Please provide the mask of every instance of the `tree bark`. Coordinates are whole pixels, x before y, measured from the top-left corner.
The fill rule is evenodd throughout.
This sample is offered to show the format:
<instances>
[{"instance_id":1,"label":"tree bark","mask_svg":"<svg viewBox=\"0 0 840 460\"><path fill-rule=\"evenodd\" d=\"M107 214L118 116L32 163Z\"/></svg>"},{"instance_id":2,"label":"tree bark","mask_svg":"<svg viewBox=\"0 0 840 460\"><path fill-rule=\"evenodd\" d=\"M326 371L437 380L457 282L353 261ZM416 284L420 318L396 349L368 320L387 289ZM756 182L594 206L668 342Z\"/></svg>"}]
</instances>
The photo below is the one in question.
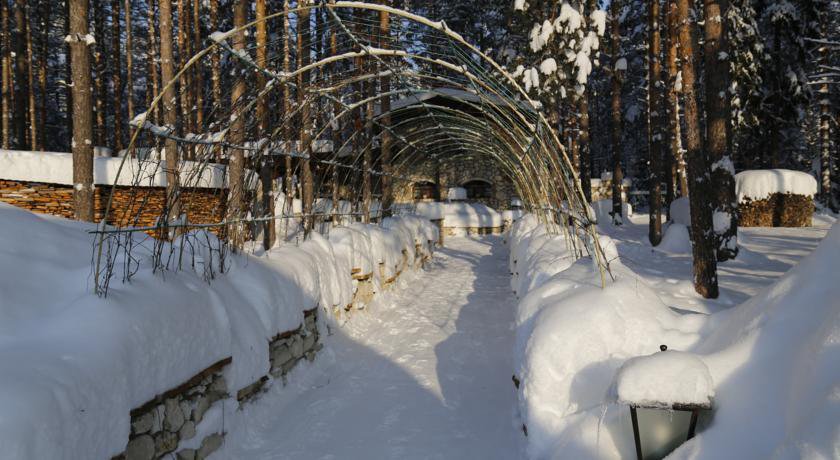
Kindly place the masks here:
<instances>
[{"instance_id":1,"label":"tree bark","mask_svg":"<svg viewBox=\"0 0 840 460\"><path fill-rule=\"evenodd\" d=\"M190 56L190 46L189 41L191 34L190 20L191 14L191 8L188 0L178 0L178 45L179 67L184 68ZM180 119L180 132L184 135L193 131L192 120L192 97L190 71L182 73L179 79L179 88L181 108ZM188 159L194 159L193 150L191 146L185 152Z\"/></svg>"},{"instance_id":2,"label":"tree bark","mask_svg":"<svg viewBox=\"0 0 840 460\"><path fill-rule=\"evenodd\" d=\"M589 89L587 88L578 100L580 114L579 127L580 131L579 140L579 166L581 186L585 198L588 204L592 201L591 184L591 156L589 102Z\"/></svg>"},{"instance_id":3,"label":"tree bark","mask_svg":"<svg viewBox=\"0 0 840 460\"><path fill-rule=\"evenodd\" d=\"M283 5L283 70L287 75L291 70L291 61L290 57L291 47L291 36L289 15L290 9L289 0L284 0ZM284 159L285 172L284 177L285 205L284 213L289 216L293 214L294 208L293 204L294 196L293 167L292 157L288 154ZM283 139L287 144L288 153L292 153L293 133L291 127L291 96L288 84L283 84L283 92L284 134ZM286 223L290 222L287 217Z\"/></svg>"},{"instance_id":4,"label":"tree bark","mask_svg":"<svg viewBox=\"0 0 840 460\"><path fill-rule=\"evenodd\" d=\"M382 198L381 207L382 213L382 217L388 217L392 215L393 199L391 153L392 141L391 132L383 128L380 137L380 159L383 176L381 176ZM391 122L390 109L390 97L387 93L391 91L391 85L390 76L387 75L380 78L380 89L382 96L380 103L382 117L379 121L383 127L390 127ZM379 27L379 47L384 49L390 45L389 41L390 33L390 18L389 13L382 11L379 15L380 22ZM390 6L390 0L382 0L382 4L386 6Z\"/></svg>"},{"instance_id":5,"label":"tree bark","mask_svg":"<svg viewBox=\"0 0 840 460\"><path fill-rule=\"evenodd\" d=\"M668 121L670 142L670 157L672 175L677 184L681 196L688 197L688 182L683 147L680 119L680 107L678 83L679 79L678 51L679 47L679 32L677 0L668 0L667 22L668 38L667 61L668 77L669 81L667 94L669 113ZM673 201L673 196L669 202Z\"/></svg>"},{"instance_id":6,"label":"tree bark","mask_svg":"<svg viewBox=\"0 0 840 460\"><path fill-rule=\"evenodd\" d=\"M36 103L36 92L34 73L34 58L32 37L31 24L31 10L28 4L25 10L25 24L24 22L26 45L27 75L27 84L28 90L27 94L28 100L29 119L28 144L32 150L42 150L39 144L38 109Z\"/></svg>"},{"instance_id":7,"label":"tree bark","mask_svg":"<svg viewBox=\"0 0 840 460\"><path fill-rule=\"evenodd\" d=\"M113 86L114 96L113 100L114 130L114 147L115 153L119 153L123 149L124 141L124 126L122 114L124 83L122 79L121 58L120 5L120 0L112 0L112 57Z\"/></svg>"},{"instance_id":8,"label":"tree bark","mask_svg":"<svg viewBox=\"0 0 840 460\"><path fill-rule=\"evenodd\" d=\"M0 122L2 131L2 148L9 149L12 144L12 104L11 95L13 90L12 85L12 76L11 43L10 39L9 20L8 1L0 1L0 26L2 29L2 54L2 118Z\"/></svg>"},{"instance_id":9,"label":"tree bark","mask_svg":"<svg viewBox=\"0 0 840 460\"><path fill-rule=\"evenodd\" d=\"M716 271L716 240L712 223L712 212L714 197L711 190L710 167L707 155L702 146L700 123L700 117L695 89L696 81L694 63L694 50L696 42L695 25L690 16L690 0L678 0L678 13L679 33L686 129L686 147L688 160L689 194L691 214L691 229L693 260L694 289L705 298L718 298L718 283Z\"/></svg>"},{"instance_id":10,"label":"tree bark","mask_svg":"<svg viewBox=\"0 0 840 460\"><path fill-rule=\"evenodd\" d=\"M39 68L39 84L40 102L39 106L40 110L39 115L39 135L38 144L41 150L45 150L46 142L47 106L47 69L49 50L49 33L51 25L51 16L52 8L51 1L43 1L41 4L40 14L41 34Z\"/></svg>"},{"instance_id":11,"label":"tree bark","mask_svg":"<svg viewBox=\"0 0 840 460\"><path fill-rule=\"evenodd\" d=\"M300 161L301 177L301 193L304 233L307 237L313 229L314 223L312 214L314 198L313 193L313 180L309 157L312 153L311 146L311 106L306 100L306 90L310 83L309 72L300 72L297 77L298 93L298 104L300 108L300 151L306 156ZM297 34L297 65L299 69L310 63L311 40L310 9L306 8L299 11L299 20ZM308 6L309 2L301 0L300 6Z\"/></svg>"},{"instance_id":12,"label":"tree bark","mask_svg":"<svg viewBox=\"0 0 840 460\"><path fill-rule=\"evenodd\" d=\"M193 67L193 81L192 90L195 104L194 125L196 131L204 129L204 67L202 64L203 60L199 62ZM193 27L192 52L194 53L201 48L202 38L201 20L200 15L201 2L197 0L192 1L193 9L193 16L192 23Z\"/></svg>"},{"instance_id":13,"label":"tree bark","mask_svg":"<svg viewBox=\"0 0 840 460\"><path fill-rule=\"evenodd\" d=\"M274 215L274 201L273 158L270 154L270 150L266 149L267 154L262 154L260 169L260 175L262 186L262 204L265 220L263 224L263 243L264 249L268 250L274 245L276 234ZM256 7L256 61L256 65L265 69L268 63L267 54L267 25L265 21L266 13L266 5L265 0L256 0ZM266 98L262 98L258 103L256 108L257 134L256 139L267 138L265 134L268 129L268 110ZM260 73L257 77L259 88L264 88L266 84L266 78Z\"/></svg>"},{"instance_id":14,"label":"tree bark","mask_svg":"<svg viewBox=\"0 0 840 460\"><path fill-rule=\"evenodd\" d=\"M93 50L95 76L94 80L95 100L95 142L97 146L106 146L106 84L105 80L106 64L105 59L103 54L105 41L104 26L104 17L105 9L102 4L102 0L93 0L94 32L95 44Z\"/></svg>"},{"instance_id":15,"label":"tree bark","mask_svg":"<svg viewBox=\"0 0 840 460\"><path fill-rule=\"evenodd\" d=\"M148 74L146 92L146 107L150 107L153 99L159 94L159 85L158 62L160 55L157 42L157 36L155 28L155 0L147 0L148 4L147 17L148 36L147 55ZM159 116L160 110L156 108L153 112L149 114L154 122L159 122Z\"/></svg>"},{"instance_id":16,"label":"tree bark","mask_svg":"<svg viewBox=\"0 0 840 460\"><path fill-rule=\"evenodd\" d=\"M27 0L16 0L14 11L15 26L12 32L12 43L15 55L14 90L14 107L13 114L15 129L14 144L18 149L29 150L30 145L27 141L27 117L29 113L29 95L28 74L29 62L26 51L25 25L27 20L25 11Z\"/></svg>"},{"instance_id":17,"label":"tree bark","mask_svg":"<svg viewBox=\"0 0 840 460\"><path fill-rule=\"evenodd\" d=\"M728 138L728 128L731 111L729 101L729 77L728 46L726 38L726 22L723 17L728 8L728 0L704 0L705 32L704 52L706 79L706 147L711 165L711 178L714 201L713 225L717 238L716 253L718 262L735 258L738 253L737 234L738 212L735 194L734 166L730 156Z\"/></svg>"},{"instance_id":18,"label":"tree bark","mask_svg":"<svg viewBox=\"0 0 840 460\"><path fill-rule=\"evenodd\" d=\"M125 52L126 56L126 67L127 97L127 116L129 121L133 119L135 115L134 102L133 58L133 35L131 14L132 7L131 0L124 0L124 15L126 34Z\"/></svg>"},{"instance_id":19,"label":"tree bark","mask_svg":"<svg viewBox=\"0 0 840 460\"><path fill-rule=\"evenodd\" d=\"M218 47L211 52L211 95L213 107L217 108L222 106L221 71L221 55ZM210 0L209 7L210 22L212 30L219 30L219 18L218 14L219 4L219 0ZM215 153L217 161L221 161L221 148L216 148ZM221 120L217 119L211 121L216 122L221 122ZM215 115L218 118L219 114Z\"/></svg>"},{"instance_id":20,"label":"tree bark","mask_svg":"<svg viewBox=\"0 0 840 460\"><path fill-rule=\"evenodd\" d=\"M72 54L69 50L69 46L66 54L65 71L65 113L67 128L67 132L66 145L68 149L72 149L73 125L73 118L72 114L73 110L73 89L70 83L73 79L72 72ZM70 2L73 0L64 0L64 33L65 37L70 36Z\"/></svg>"},{"instance_id":21,"label":"tree bark","mask_svg":"<svg viewBox=\"0 0 840 460\"><path fill-rule=\"evenodd\" d=\"M332 222L334 226L338 225L341 221L341 217L338 215L340 211L340 201L339 170L338 165L333 165L331 184L332 210ZM334 126L332 130L332 136L334 161L339 162L338 151L341 145L342 137L340 126ZM335 27L331 27L330 32L330 51L333 56L339 55L338 44L338 35ZM340 73L339 62L335 62L331 67L331 84L336 84L339 78ZM341 112L342 106L339 101L335 101L333 107L333 113L337 114ZM327 15L328 19L327 24L331 24L331 15ZM333 5L336 0L330 0L329 4Z\"/></svg>"},{"instance_id":22,"label":"tree bark","mask_svg":"<svg viewBox=\"0 0 840 460\"><path fill-rule=\"evenodd\" d=\"M835 213L838 209L838 205L833 198L831 184L831 147L830 130L831 114L828 78L824 76L818 91L820 109L819 128L820 150L820 182L819 199L822 205L830 209ZM820 34L822 39L829 41L829 12L823 11L820 15ZM821 44L819 50L820 63L824 66L830 66L830 52L828 44Z\"/></svg>"},{"instance_id":23,"label":"tree bark","mask_svg":"<svg viewBox=\"0 0 840 460\"><path fill-rule=\"evenodd\" d=\"M243 218L245 214L244 168L245 164L244 153L243 149L231 148L229 170L230 185L228 209L228 221L235 221ZM243 113L237 113L243 102L239 100L244 96L246 89L244 75L240 73L234 76L235 80L231 94L231 113L239 115L232 119L230 127L230 143L238 146L243 144L245 136ZM244 225L238 221L229 225L228 234L229 240L235 250L242 248L245 238ZM247 0L235 0L233 5L234 23L235 29L244 26L247 22ZM235 51L243 51L246 47L246 39L245 30L234 33L232 46Z\"/></svg>"},{"instance_id":24,"label":"tree bark","mask_svg":"<svg viewBox=\"0 0 840 460\"><path fill-rule=\"evenodd\" d=\"M611 101L612 129L612 166L613 170L612 179L612 219L614 225L622 225L623 221L622 212L622 192L623 172L621 168L621 145L623 122L621 103L622 75L623 71L617 67L621 58L620 14L621 4L620 0L613 0L610 6L611 12L611 34L613 61Z\"/></svg>"},{"instance_id":25,"label":"tree bark","mask_svg":"<svg viewBox=\"0 0 840 460\"><path fill-rule=\"evenodd\" d=\"M175 129L178 120L177 99L174 86L174 62L173 39L172 9L171 0L159 0L160 63L161 69L161 83L163 87L162 108L163 123L170 129ZM179 175L179 155L177 142L171 138L167 138L164 143L165 147L165 152L167 187L167 195L166 210L164 217L177 219L180 215L180 200L178 196L180 192ZM169 224L167 219L164 225Z\"/></svg>"},{"instance_id":26,"label":"tree bark","mask_svg":"<svg viewBox=\"0 0 840 460\"><path fill-rule=\"evenodd\" d=\"M88 44L88 0L69 0L69 28L68 43L72 55L73 127L72 153L73 159L73 179L74 183L73 198L75 219L86 221L94 221L93 155L93 144L91 86L91 74Z\"/></svg>"},{"instance_id":27,"label":"tree bark","mask_svg":"<svg viewBox=\"0 0 840 460\"><path fill-rule=\"evenodd\" d=\"M648 75L649 149L649 240L652 246L657 246L662 238L662 192L661 188L662 178L662 118L659 112L664 107L662 93L663 88L661 62L660 9L660 0L651 0L649 4L648 42Z\"/></svg>"}]
</instances>

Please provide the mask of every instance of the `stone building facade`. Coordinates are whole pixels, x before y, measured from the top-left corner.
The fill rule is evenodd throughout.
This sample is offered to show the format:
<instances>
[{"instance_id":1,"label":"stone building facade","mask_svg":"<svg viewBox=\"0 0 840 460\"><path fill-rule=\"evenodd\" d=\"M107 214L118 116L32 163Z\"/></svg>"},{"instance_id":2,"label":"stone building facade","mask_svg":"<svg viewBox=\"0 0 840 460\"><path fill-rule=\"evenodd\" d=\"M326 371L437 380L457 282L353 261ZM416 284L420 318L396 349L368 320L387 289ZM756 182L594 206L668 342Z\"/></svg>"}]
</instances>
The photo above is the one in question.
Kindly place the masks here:
<instances>
[{"instance_id":1,"label":"stone building facade","mask_svg":"<svg viewBox=\"0 0 840 460\"><path fill-rule=\"evenodd\" d=\"M461 187L466 189L468 201L480 202L498 210L510 209L512 201L519 196L513 183L491 159L478 156L459 156L449 159L431 160L413 164L411 170L399 172L404 176L410 177L412 180L397 180L394 185L395 203L407 204L424 200L432 200L439 197L445 200L448 188Z\"/></svg>"}]
</instances>

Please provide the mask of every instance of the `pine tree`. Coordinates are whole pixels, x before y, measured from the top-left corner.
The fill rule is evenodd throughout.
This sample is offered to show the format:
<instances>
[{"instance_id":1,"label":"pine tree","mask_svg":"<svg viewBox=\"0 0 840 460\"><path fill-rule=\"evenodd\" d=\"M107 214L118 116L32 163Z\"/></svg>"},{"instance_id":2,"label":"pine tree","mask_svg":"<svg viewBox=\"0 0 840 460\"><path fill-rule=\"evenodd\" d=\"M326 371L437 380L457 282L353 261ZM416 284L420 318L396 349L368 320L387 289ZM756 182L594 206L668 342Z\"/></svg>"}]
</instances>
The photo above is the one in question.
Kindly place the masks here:
<instances>
[{"instance_id":1,"label":"pine tree","mask_svg":"<svg viewBox=\"0 0 840 460\"><path fill-rule=\"evenodd\" d=\"M612 224L617 225L623 225L622 210L622 192L623 174L621 162L622 158L622 140L623 116L621 104L622 98L621 94L623 74L627 69L627 60L622 56L621 47L621 28L620 23L621 1L613 0L610 5L611 15L611 38L613 63L612 68L611 108L612 120L611 130L612 148L612 213Z\"/></svg>"},{"instance_id":2,"label":"pine tree","mask_svg":"<svg viewBox=\"0 0 840 460\"><path fill-rule=\"evenodd\" d=\"M704 0L705 23L704 60L706 76L706 148L711 166L711 190L714 195L714 203L713 226L718 240L716 251L718 261L725 261L736 257L738 252L737 237L737 228L738 222L735 192L734 165L730 157L728 137L731 111L728 97L729 81L728 44L724 16L728 6L728 0Z\"/></svg>"},{"instance_id":3,"label":"pine tree","mask_svg":"<svg viewBox=\"0 0 840 460\"><path fill-rule=\"evenodd\" d=\"M649 7L649 22L648 26L649 40L648 76L649 108L649 168L650 172L649 191L650 218L649 223L649 239L652 245L656 246L660 243L662 236L662 225L661 218L662 214L661 185L662 181L661 164L663 155L660 141L663 139L662 128L664 121L658 112L664 107L662 91L663 87L661 66L660 7L660 0L651 0Z\"/></svg>"},{"instance_id":4,"label":"pine tree","mask_svg":"<svg viewBox=\"0 0 840 460\"><path fill-rule=\"evenodd\" d=\"M93 139L91 85L91 73L89 47L92 42L88 29L88 0L69 0L69 34L66 40L69 46L72 57L73 125L72 153L73 157L73 178L74 184L73 197L75 216L77 220L94 221L93 155Z\"/></svg>"},{"instance_id":5,"label":"pine tree","mask_svg":"<svg viewBox=\"0 0 840 460\"><path fill-rule=\"evenodd\" d=\"M695 290L705 298L718 298L718 286L715 255L716 241L712 224L712 207L714 202L712 192L709 188L710 184L710 167L707 155L703 149L700 125L700 114L696 92L695 61L694 51L697 41L694 21L690 16L690 0L677 0L677 19L679 26L680 55L685 112L686 140L691 218L691 230L693 261L693 273Z\"/></svg>"}]
</instances>

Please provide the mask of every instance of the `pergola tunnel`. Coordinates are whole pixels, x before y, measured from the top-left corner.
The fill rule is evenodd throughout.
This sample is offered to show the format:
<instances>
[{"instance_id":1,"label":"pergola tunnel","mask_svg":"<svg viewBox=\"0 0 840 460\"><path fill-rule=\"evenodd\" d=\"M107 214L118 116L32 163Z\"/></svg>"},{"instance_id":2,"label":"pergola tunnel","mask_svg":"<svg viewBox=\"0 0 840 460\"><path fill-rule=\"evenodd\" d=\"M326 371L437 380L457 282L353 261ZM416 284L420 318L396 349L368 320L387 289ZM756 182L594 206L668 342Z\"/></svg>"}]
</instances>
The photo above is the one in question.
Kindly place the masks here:
<instances>
[{"instance_id":1,"label":"pergola tunnel","mask_svg":"<svg viewBox=\"0 0 840 460\"><path fill-rule=\"evenodd\" d=\"M395 203L395 190L414 186L413 171L452 161L491 161L511 183L524 209L538 216L553 232L563 232L577 255L591 255L605 273L606 264L596 238L591 210L584 199L577 176L554 129L541 110L505 69L444 24L384 5L341 1L301 5L274 13L259 12L254 22L245 23L245 11L234 11L234 28L212 34L206 48L198 52L166 82L148 110L131 120L135 130L117 175L131 176L132 203L125 210L108 203L104 220L120 228L98 230L96 257L97 290L105 292L119 252L130 252L136 232L146 232L162 241L208 229L220 236L219 259L223 267L225 248L241 249L249 239L271 248L277 238L329 231L330 227L356 221L371 223L392 215L412 212L411 203ZM220 177L227 187L215 189L225 206L218 222L189 222L190 190ZM142 185L159 173L167 176L166 200L153 227L137 226L139 214L149 211ZM430 181L418 183L416 192L442 199ZM466 184L472 195L485 195L487 184L478 179ZM203 81L206 66L214 68L210 84ZM174 257L157 257L161 269ZM141 167L130 167L129 158L140 160Z\"/></svg>"}]
</instances>

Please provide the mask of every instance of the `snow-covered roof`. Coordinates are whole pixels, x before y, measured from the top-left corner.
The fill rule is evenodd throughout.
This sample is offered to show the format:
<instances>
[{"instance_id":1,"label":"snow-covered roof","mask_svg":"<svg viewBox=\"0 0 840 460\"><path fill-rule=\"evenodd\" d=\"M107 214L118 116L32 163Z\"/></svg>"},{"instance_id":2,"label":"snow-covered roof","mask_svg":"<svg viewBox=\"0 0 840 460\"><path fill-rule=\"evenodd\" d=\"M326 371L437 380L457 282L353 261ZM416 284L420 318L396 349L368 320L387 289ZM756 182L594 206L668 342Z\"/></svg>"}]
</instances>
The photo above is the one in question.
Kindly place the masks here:
<instances>
[{"instance_id":1,"label":"snow-covered roof","mask_svg":"<svg viewBox=\"0 0 840 460\"><path fill-rule=\"evenodd\" d=\"M73 185L73 159L71 153L0 150L0 179L8 180L68 185ZM112 185L162 187L166 187L165 161L132 159L126 159L122 171L118 173L123 157L96 157L93 159L94 185ZM180 168L180 175L183 183L198 188L226 188L226 166L218 164L183 161Z\"/></svg>"},{"instance_id":2,"label":"snow-covered roof","mask_svg":"<svg viewBox=\"0 0 840 460\"><path fill-rule=\"evenodd\" d=\"M809 196L814 196L817 192L817 181L812 175L804 172L784 169L769 169L765 170L747 170L735 175L737 200L741 202L748 198L752 200L759 200L767 198L774 193L788 193Z\"/></svg>"}]
</instances>

